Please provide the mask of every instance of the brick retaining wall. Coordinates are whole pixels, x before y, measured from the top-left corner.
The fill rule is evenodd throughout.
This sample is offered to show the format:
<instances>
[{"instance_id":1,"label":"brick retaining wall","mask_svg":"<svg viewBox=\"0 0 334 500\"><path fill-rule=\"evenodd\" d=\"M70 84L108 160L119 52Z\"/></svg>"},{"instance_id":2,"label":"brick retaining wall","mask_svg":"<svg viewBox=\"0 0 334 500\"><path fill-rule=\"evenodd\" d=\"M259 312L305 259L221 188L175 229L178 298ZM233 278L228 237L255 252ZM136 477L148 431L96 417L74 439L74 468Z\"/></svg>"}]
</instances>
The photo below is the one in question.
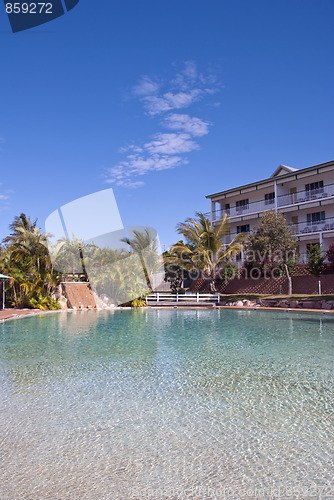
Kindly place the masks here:
<instances>
[{"instance_id":1,"label":"brick retaining wall","mask_svg":"<svg viewBox=\"0 0 334 500\"><path fill-rule=\"evenodd\" d=\"M227 281L217 280L216 285L217 291L228 294L288 294L288 281L286 277L282 277L275 279L266 279L262 277L258 279L242 278L235 278ZM305 275L303 276L292 276L293 294L318 294L318 278L311 275ZM334 274L321 275L322 294L334 294ZM209 280L203 279L194 280L191 285L190 290L195 292L198 291L209 291Z\"/></svg>"}]
</instances>

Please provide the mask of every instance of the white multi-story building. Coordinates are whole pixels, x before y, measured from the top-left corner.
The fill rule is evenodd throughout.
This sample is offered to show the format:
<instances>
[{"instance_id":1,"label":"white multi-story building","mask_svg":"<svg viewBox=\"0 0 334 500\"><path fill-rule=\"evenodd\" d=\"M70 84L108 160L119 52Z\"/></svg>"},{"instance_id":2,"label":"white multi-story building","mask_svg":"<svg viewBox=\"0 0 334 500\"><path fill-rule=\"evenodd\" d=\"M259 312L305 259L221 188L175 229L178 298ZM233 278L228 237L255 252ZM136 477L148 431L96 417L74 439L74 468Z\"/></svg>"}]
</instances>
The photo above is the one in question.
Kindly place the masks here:
<instances>
[{"instance_id":1,"label":"white multi-story building","mask_svg":"<svg viewBox=\"0 0 334 500\"><path fill-rule=\"evenodd\" d=\"M237 234L241 232L250 232L258 226L259 219L265 211L272 209L283 213L293 233L297 238L302 262L305 261L308 246L318 242L325 252L334 241L334 161L298 170L281 164L270 177L263 180L224 191L218 192L207 196L211 201L211 221L217 224L225 213L230 216L230 234L226 240L226 244Z\"/></svg>"}]
</instances>

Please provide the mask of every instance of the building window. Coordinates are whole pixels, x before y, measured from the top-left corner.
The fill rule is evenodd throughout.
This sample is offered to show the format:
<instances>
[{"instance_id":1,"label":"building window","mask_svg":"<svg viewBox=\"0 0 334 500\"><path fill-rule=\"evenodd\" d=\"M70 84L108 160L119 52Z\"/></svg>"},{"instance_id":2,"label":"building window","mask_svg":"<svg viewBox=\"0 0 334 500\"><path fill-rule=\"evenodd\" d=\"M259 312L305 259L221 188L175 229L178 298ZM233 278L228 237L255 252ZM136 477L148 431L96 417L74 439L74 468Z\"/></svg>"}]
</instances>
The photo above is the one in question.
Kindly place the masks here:
<instances>
[{"instance_id":1,"label":"building window","mask_svg":"<svg viewBox=\"0 0 334 500\"><path fill-rule=\"evenodd\" d=\"M310 183L305 185L305 190L307 195L311 196L319 194L324 192L324 185L323 181L315 181L317 182Z\"/></svg>"},{"instance_id":2,"label":"building window","mask_svg":"<svg viewBox=\"0 0 334 500\"><path fill-rule=\"evenodd\" d=\"M275 194L276 193L273 192L265 194L265 205L267 205L274 204L275 200Z\"/></svg>"},{"instance_id":3,"label":"building window","mask_svg":"<svg viewBox=\"0 0 334 500\"><path fill-rule=\"evenodd\" d=\"M240 200L236 202L236 208L240 210L244 209L248 209L249 207L249 200L247 199L243 199L245 200Z\"/></svg>"},{"instance_id":4,"label":"building window","mask_svg":"<svg viewBox=\"0 0 334 500\"><path fill-rule=\"evenodd\" d=\"M322 212L316 212L307 214L307 223L310 224L324 223L326 218L325 215L325 211L320 211Z\"/></svg>"},{"instance_id":5,"label":"building window","mask_svg":"<svg viewBox=\"0 0 334 500\"><path fill-rule=\"evenodd\" d=\"M249 233L250 231L250 225L248 224L245 225L237 226L237 234L244 233Z\"/></svg>"},{"instance_id":6,"label":"building window","mask_svg":"<svg viewBox=\"0 0 334 500\"><path fill-rule=\"evenodd\" d=\"M230 204L228 203L226 203L222 205L222 214L226 213L228 216L230 213Z\"/></svg>"}]
</instances>

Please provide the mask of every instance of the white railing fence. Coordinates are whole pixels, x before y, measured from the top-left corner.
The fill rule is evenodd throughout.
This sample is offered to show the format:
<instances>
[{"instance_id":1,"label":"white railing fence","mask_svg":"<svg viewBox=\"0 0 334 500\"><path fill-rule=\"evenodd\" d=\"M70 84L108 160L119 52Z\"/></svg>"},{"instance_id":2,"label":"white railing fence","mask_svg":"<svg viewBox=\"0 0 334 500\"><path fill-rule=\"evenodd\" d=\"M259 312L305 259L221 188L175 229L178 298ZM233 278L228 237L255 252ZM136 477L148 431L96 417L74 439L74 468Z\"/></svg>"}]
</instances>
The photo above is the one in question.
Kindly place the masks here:
<instances>
[{"instance_id":1,"label":"white railing fence","mask_svg":"<svg viewBox=\"0 0 334 500\"><path fill-rule=\"evenodd\" d=\"M210 293L206 294L197 292L198 293L173 293L157 292L150 295L146 296L146 300L147 304L153 303L166 302L174 302L178 303L183 302L191 302L195 303L206 302L215 302L219 303L221 294L219 293Z\"/></svg>"}]
</instances>

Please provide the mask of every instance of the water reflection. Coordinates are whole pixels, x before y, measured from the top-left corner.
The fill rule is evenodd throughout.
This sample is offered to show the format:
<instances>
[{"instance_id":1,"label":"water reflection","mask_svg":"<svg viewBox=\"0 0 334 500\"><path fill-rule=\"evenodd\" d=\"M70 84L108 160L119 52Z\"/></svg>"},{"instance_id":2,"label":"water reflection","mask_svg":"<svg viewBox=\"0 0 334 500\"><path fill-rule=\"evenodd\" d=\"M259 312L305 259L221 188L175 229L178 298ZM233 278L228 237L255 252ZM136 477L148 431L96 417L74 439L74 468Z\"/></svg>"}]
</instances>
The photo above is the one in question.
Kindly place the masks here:
<instances>
[{"instance_id":1,"label":"water reflection","mask_svg":"<svg viewBox=\"0 0 334 500\"><path fill-rule=\"evenodd\" d=\"M156 363L157 351L157 339L153 332L150 317L139 311L97 312L93 311L64 313L49 315L42 315L8 323L2 328L1 349L0 359L4 370L13 386L29 388L30 384L41 383L45 378L56 377L64 379L103 368L113 367L136 371L141 370L148 373L153 371Z\"/></svg>"},{"instance_id":2,"label":"water reflection","mask_svg":"<svg viewBox=\"0 0 334 500\"><path fill-rule=\"evenodd\" d=\"M170 488L233 484L237 488L285 488L297 484L321 486L331 480L332 447L330 420L332 416L334 377L333 370L332 323L327 316L316 314L287 314L283 311L179 310L153 310L134 311L57 313L0 324L0 401L6 411L0 412L0 427L3 473L0 489L4 498L101 498L129 499L150 498L139 489L148 486L159 499L159 488Z\"/></svg>"}]
</instances>

